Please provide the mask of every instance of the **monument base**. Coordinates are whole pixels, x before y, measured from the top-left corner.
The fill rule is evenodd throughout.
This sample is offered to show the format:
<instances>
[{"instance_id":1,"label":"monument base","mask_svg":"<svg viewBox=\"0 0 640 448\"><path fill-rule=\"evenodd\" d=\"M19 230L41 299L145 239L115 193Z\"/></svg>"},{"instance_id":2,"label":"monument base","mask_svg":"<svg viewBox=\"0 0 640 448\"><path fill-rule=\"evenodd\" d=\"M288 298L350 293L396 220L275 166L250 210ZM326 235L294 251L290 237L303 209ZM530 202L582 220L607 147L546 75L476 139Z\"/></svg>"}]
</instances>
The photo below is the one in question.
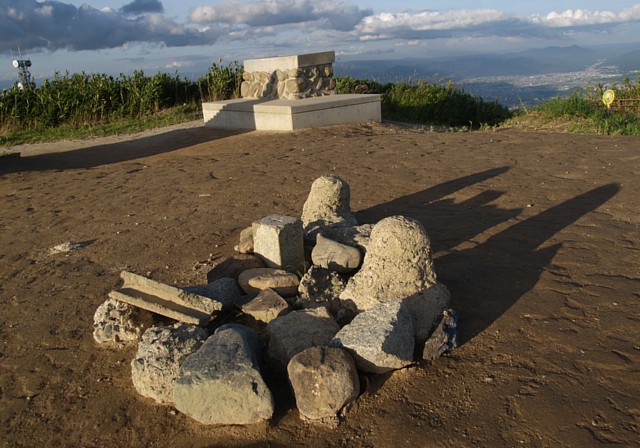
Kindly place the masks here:
<instances>
[{"instance_id":1,"label":"monument base","mask_svg":"<svg viewBox=\"0 0 640 448\"><path fill-rule=\"evenodd\" d=\"M381 97L377 94L338 94L332 95L308 98L297 100L271 99L240 99L203 103L203 113L205 126L224 129L239 129L283 131L334 125L361 123L371 121L381 122Z\"/></svg>"}]
</instances>

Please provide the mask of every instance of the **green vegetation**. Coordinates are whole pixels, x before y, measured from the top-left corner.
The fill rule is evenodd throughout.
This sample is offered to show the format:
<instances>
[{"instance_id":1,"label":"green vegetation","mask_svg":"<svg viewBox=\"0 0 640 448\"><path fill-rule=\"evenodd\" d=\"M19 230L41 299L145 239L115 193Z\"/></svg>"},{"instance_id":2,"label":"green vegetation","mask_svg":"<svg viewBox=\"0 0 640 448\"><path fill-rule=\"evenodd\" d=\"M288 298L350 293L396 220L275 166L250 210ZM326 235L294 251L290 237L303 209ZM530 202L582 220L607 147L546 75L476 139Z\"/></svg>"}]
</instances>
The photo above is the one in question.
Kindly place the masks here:
<instances>
[{"instance_id":1,"label":"green vegetation","mask_svg":"<svg viewBox=\"0 0 640 448\"><path fill-rule=\"evenodd\" d=\"M463 91L450 82L444 85L429 83L420 80L415 83L393 83L381 84L374 81L364 81L346 77L336 79L338 93L377 93L382 94L382 113L383 119L429 125L443 125L453 127L462 127L474 128L498 125L512 116L511 112L504 106L496 102L486 102Z\"/></svg>"},{"instance_id":2,"label":"green vegetation","mask_svg":"<svg viewBox=\"0 0 640 448\"><path fill-rule=\"evenodd\" d=\"M203 101L231 98L239 96L239 90L242 79L242 67L236 63L225 66L214 63L206 75L195 81L163 73L148 77L138 70L132 76L122 75L115 77L103 74L55 74L52 80L46 79L39 88L29 84L22 90L16 85L0 94L0 142L2 146L67 138L80 138L141 130L195 119Z\"/></svg>"},{"instance_id":3,"label":"green vegetation","mask_svg":"<svg viewBox=\"0 0 640 448\"><path fill-rule=\"evenodd\" d=\"M244 67L236 62L226 65L214 62L207 74L195 81L163 73L146 77L142 71L116 77L100 74L58 74L38 87L32 85L20 90L17 85L0 93L0 146L63 139L72 139L131 132L193 120L201 116L200 102L239 97ZM483 129L504 125L586 133L640 135L640 78L634 82L627 79L611 87L616 92L616 100L610 111L601 103L604 87L600 85L568 96L545 101L532 108L523 108L515 114L497 102L486 102L456 87L450 82L443 84L428 83L424 81L382 84L375 81L340 77L336 81L338 93L377 93L382 95L382 116L386 120L460 129Z\"/></svg>"},{"instance_id":4,"label":"green vegetation","mask_svg":"<svg viewBox=\"0 0 640 448\"><path fill-rule=\"evenodd\" d=\"M594 88L574 92L569 96L556 98L542 102L531 109L524 109L513 119L505 124L528 127L551 129L561 131L610 135L640 135L640 78L634 82L628 79L609 87L615 94L616 99L609 110L602 102L602 97L605 90L604 85L598 85Z\"/></svg>"}]
</instances>

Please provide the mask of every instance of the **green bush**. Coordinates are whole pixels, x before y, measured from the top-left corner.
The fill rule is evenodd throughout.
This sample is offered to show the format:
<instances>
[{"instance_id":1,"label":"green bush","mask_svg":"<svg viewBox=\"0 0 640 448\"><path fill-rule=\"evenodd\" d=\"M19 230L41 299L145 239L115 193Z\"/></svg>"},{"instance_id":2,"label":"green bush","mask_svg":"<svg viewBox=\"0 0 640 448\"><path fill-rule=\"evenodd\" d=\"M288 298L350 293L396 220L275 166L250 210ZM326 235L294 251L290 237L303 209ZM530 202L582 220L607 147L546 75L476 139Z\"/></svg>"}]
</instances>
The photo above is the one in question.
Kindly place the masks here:
<instances>
[{"instance_id":1,"label":"green bush","mask_svg":"<svg viewBox=\"0 0 640 448\"><path fill-rule=\"evenodd\" d=\"M581 132L589 132L610 135L640 135L640 82L640 77L635 82L626 78L623 82L614 84L608 88L614 90L616 99L611 109L607 109L602 102L602 95L607 88L601 84L597 85L595 89L586 89L582 91L577 91L566 97L559 97L544 101L531 110L539 113L542 120L554 120L575 121L570 130ZM636 109L626 109L619 106L619 104L626 101L636 102Z\"/></svg>"},{"instance_id":2,"label":"green bush","mask_svg":"<svg viewBox=\"0 0 640 448\"><path fill-rule=\"evenodd\" d=\"M238 98L242 76L242 68L237 62L226 66L214 63L208 73L196 81L165 73L147 76L141 71L136 71L131 75L121 74L117 77L101 74L54 74L53 78L44 80L40 86L29 85L21 90L17 84L0 94L0 129L3 133L30 130L40 130L63 126L75 127L104 124L124 119L148 117L170 108L189 105L199 108L202 100Z\"/></svg>"},{"instance_id":3,"label":"green bush","mask_svg":"<svg viewBox=\"0 0 640 448\"><path fill-rule=\"evenodd\" d=\"M504 106L496 102L486 102L479 98L473 96L456 87L450 82L444 85L419 81L415 83L395 83L381 84L374 81L360 80L348 77L337 79L337 93L377 93L382 95L382 114L384 119L432 125L463 126L478 127L486 125L496 125L511 117L511 112Z\"/></svg>"}]
</instances>

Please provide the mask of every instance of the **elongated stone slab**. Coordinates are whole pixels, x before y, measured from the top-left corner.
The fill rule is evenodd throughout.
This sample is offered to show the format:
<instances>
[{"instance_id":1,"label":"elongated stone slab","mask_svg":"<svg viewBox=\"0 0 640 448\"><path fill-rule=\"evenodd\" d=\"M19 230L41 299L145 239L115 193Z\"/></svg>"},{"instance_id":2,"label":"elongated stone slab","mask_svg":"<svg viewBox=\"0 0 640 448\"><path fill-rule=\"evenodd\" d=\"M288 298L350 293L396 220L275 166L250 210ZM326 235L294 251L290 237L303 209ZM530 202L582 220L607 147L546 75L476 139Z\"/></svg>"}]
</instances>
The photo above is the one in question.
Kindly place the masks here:
<instances>
[{"instance_id":1,"label":"elongated stone slab","mask_svg":"<svg viewBox=\"0 0 640 448\"><path fill-rule=\"evenodd\" d=\"M210 320L213 313L222 309L222 303L210 298L193 293L188 292L176 287L157 282L139 275L123 271L120 276L124 281L123 286L117 290L111 291L109 297L185 323L196 325L206 325Z\"/></svg>"}]
</instances>

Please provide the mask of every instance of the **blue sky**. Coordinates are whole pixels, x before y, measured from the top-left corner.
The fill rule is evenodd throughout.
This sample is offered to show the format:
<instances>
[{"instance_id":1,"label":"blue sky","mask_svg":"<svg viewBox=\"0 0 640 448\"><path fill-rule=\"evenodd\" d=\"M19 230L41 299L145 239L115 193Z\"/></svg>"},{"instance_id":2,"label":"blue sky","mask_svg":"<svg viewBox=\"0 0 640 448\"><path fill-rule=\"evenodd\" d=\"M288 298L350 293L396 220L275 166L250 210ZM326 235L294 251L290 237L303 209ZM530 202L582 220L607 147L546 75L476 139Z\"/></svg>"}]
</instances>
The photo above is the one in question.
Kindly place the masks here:
<instances>
[{"instance_id":1,"label":"blue sky","mask_svg":"<svg viewBox=\"0 0 640 448\"><path fill-rule=\"evenodd\" d=\"M295 0L99 0L90 2L71 0L0 0L0 80L15 79L15 71L11 66L11 56L19 50L33 61L32 73L38 78L51 75L56 71L117 73L141 69L150 74L160 71L203 72L214 61L227 62L257 57L330 50L335 50L339 60L442 56L449 54L514 51L535 47L640 42L640 1L485 1Z\"/></svg>"}]
</instances>

